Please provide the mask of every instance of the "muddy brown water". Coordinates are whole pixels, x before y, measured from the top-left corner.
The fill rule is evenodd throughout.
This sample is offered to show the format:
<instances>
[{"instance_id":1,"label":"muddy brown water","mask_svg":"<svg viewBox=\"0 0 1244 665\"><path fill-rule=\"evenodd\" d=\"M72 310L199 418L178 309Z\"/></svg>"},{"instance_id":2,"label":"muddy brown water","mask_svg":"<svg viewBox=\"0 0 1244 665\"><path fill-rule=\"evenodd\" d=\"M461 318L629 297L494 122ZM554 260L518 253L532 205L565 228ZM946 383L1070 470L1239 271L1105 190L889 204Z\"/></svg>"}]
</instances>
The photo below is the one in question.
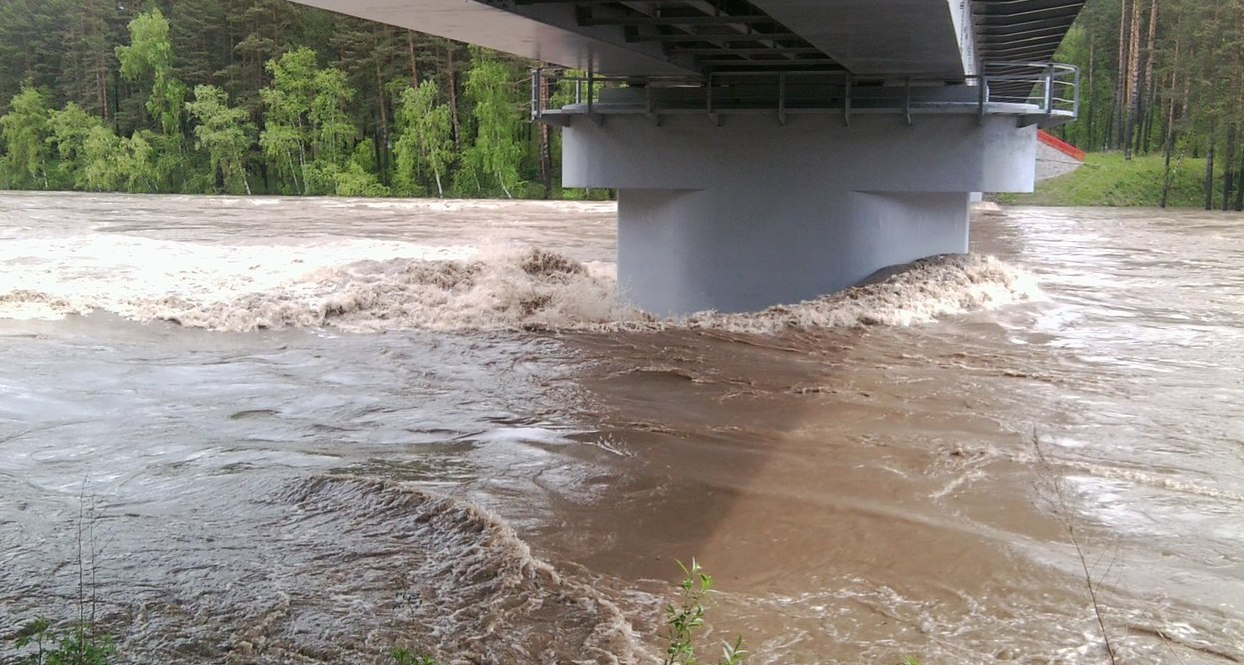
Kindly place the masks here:
<instances>
[{"instance_id":1,"label":"muddy brown water","mask_svg":"<svg viewBox=\"0 0 1244 665\"><path fill-rule=\"evenodd\" d=\"M1213 212L1018 208L975 215L973 259L937 261L877 290L750 315L660 322L614 305L612 205L589 203L304 200L25 194L0 195L0 633L9 636L35 615L68 621L84 609L118 639L125 662L387 662L386 650L401 645L451 663L655 662L660 652L661 610L678 575L675 559L697 558L718 582L704 655L713 657L718 640L743 634L754 663L895 663L910 655L926 663L1105 663L1083 565L1096 585L1102 619L1123 663L1244 663L1244 217Z\"/></svg>"}]
</instances>

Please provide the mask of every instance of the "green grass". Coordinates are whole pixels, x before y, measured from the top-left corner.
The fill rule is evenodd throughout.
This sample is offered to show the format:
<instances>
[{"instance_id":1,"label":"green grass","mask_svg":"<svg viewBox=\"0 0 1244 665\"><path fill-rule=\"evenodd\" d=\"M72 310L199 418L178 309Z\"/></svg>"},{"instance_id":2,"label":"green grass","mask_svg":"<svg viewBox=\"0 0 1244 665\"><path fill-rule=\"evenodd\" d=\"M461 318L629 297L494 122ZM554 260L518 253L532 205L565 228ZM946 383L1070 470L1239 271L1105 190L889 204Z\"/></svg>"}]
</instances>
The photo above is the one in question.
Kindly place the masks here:
<instances>
[{"instance_id":1,"label":"green grass","mask_svg":"<svg viewBox=\"0 0 1244 665\"><path fill-rule=\"evenodd\" d=\"M1155 207L1159 204L1163 185L1164 159L1162 155L1138 156L1127 162L1120 152L1089 153L1083 166L1073 173L1039 183L1034 194L1001 194L996 197L999 203L1014 205L1076 206ZM1185 157L1181 161L1177 155L1172 160L1173 181L1168 203L1170 207L1202 207L1204 202L1203 184L1205 159ZM1215 206L1221 207L1221 174L1215 178Z\"/></svg>"}]
</instances>

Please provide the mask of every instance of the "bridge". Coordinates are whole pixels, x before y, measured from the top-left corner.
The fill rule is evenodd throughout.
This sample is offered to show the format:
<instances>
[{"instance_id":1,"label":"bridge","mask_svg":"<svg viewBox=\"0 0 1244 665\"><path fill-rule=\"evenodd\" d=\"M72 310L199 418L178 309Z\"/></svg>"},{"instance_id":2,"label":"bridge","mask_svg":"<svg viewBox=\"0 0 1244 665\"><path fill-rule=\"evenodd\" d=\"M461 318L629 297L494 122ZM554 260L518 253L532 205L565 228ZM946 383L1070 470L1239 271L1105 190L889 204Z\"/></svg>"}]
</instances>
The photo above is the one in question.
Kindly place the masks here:
<instances>
[{"instance_id":1,"label":"bridge","mask_svg":"<svg viewBox=\"0 0 1244 665\"><path fill-rule=\"evenodd\" d=\"M856 284L879 269L933 255L968 251L970 193L1032 191L1039 129L1072 120L1078 112L1078 71L1050 62L1084 0L366 0L296 0L305 4L505 51L564 68L539 70L532 75L532 119L563 127L563 184L618 190L619 240L618 271L621 297L654 314L682 314L700 310L745 311L815 297Z\"/></svg>"}]
</instances>

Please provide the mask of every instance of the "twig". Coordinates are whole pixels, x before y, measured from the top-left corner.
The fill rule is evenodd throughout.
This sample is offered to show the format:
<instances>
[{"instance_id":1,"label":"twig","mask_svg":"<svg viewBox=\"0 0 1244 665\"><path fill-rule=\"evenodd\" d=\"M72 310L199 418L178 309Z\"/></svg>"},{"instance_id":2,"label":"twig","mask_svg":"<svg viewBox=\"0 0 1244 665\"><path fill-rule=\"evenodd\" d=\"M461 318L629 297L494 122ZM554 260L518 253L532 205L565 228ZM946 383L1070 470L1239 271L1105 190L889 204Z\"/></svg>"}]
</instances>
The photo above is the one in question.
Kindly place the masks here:
<instances>
[{"instance_id":1,"label":"twig","mask_svg":"<svg viewBox=\"0 0 1244 665\"><path fill-rule=\"evenodd\" d=\"M1069 538L1074 547L1083 569L1085 581L1092 605L1109 658L1111 665L1117 665L1115 651L1108 634L1087 559L1075 530L1073 521L1070 514L1060 480L1052 474L1052 467L1046 458L1040 444L1038 434L1034 431L1032 439L1034 448L1041 466L1048 476L1053 487Z\"/></svg>"},{"instance_id":2,"label":"twig","mask_svg":"<svg viewBox=\"0 0 1244 665\"><path fill-rule=\"evenodd\" d=\"M79 512L77 522L76 562L78 569L77 609L78 614L77 629L81 638L86 619L86 562L84 554L85 499L88 477L84 476L79 495Z\"/></svg>"},{"instance_id":3,"label":"twig","mask_svg":"<svg viewBox=\"0 0 1244 665\"><path fill-rule=\"evenodd\" d=\"M1177 652L1163 631L1159 630L1155 630L1154 633L1159 637L1170 652L1182 665L1187 665L1187 661Z\"/></svg>"}]
</instances>

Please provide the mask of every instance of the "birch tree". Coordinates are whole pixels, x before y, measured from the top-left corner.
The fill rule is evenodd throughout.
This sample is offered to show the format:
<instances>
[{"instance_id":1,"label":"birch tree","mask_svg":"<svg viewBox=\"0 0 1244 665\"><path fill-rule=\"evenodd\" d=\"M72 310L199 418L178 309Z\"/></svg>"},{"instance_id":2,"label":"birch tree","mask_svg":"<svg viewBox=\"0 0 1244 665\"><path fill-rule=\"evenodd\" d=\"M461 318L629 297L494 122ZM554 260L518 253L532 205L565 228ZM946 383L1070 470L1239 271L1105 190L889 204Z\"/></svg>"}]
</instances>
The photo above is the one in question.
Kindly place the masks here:
<instances>
[{"instance_id":1,"label":"birch tree","mask_svg":"<svg viewBox=\"0 0 1244 665\"><path fill-rule=\"evenodd\" d=\"M438 89L432 81L425 81L416 88L404 86L400 94L396 117L399 132L395 147L398 181L405 184L409 193L416 191L418 178L431 174L435 182L438 196L444 197L443 177L454 157L450 112L446 106L437 103Z\"/></svg>"},{"instance_id":2,"label":"birch tree","mask_svg":"<svg viewBox=\"0 0 1244 665\"><path fill-rule=\"evenodd\" d=\"M253 144L254 128L247 120L246 110L229 106L226 92L210 84L195 87L195 101L186 103L187 110L198 123L194 130L197 148L208 154L212 172L219 180L227 193L252 193L246 173L246 155Z\"/></svg>"}]
</instances>

